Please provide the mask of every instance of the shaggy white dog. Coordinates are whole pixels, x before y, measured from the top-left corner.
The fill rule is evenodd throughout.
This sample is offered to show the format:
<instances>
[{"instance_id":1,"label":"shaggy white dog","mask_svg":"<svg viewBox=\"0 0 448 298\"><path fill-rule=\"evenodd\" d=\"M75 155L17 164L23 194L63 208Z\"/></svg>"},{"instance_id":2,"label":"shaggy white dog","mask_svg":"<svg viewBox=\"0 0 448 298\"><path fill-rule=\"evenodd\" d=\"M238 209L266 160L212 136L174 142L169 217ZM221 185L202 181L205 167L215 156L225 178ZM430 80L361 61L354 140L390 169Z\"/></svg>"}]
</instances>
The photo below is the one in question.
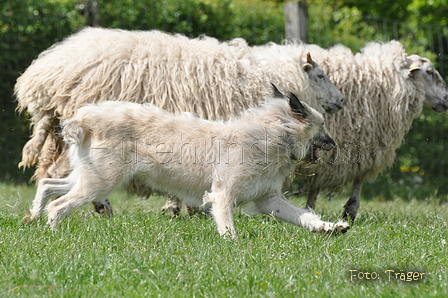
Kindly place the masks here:
<instances>
[{"instance_id":1,"label":"shaggy white dog","mask_svg":"<svg viewBox=\"0 0 448 298\"><path fill-rule=\"evenodd\" d=\"M137 179L144 182L148 188L177 196L191 206L211 205L219 233L235 236L233 220L233 207L253 202L258 213L271 214L281 220L302 226L310 231L342 233L348 230L348 224L341 222L336 224L320 220L318 216L308 210L296 207L286 200L281 191L283 182L294 161L305 165L317 162L316 148L331 149L335 144L325 128L322 115L291 94L288 99L275 90L276 97L264 102L260 107L249 109L238 118L224 122L203 120L188 113L172 114L153 105L110 101L83 107L78 110L75 117L63 123L63 138L70 146L70 159L73 170L66 179L48 178L40 180L30 215L23 220L28 221L36 219L41 213L48 198L59 195L63 195L48 205L48 223L53 229L73 209L106 196L119 185Z\"/></svg>"}]
</instances>

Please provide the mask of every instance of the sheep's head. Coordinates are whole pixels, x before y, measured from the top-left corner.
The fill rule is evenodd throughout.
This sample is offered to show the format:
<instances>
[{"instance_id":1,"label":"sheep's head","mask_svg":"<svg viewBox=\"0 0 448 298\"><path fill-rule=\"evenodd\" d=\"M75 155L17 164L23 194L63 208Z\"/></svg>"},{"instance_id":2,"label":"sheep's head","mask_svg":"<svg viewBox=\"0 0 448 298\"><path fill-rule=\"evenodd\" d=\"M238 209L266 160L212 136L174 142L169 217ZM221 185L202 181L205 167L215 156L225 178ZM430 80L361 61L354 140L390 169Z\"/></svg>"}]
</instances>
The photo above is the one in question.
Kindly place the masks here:
<instances>
[{"instance_id":1,"label":"sheep's head","mask_svg":"<svg viewBox=\"0 0 448 298\"><path fill-rule=\"evenodd\" d=\"M316 62L312 60L310 53L307 53L303 64L303 68L308 75L312 88L316 92L319 104L323 107L326 112L330 114L334 114L343 108L343 97L341 93L331 81L322 69Z\"/></svg>"},{"instance_id":2,"label":"sheep's head","mask_svg":"<svg viewBox=\"0 0 448 298\"><path fill-rule=\"evenodd\" d=\"M425 88L425 104L435 111L439 113L445 112L448 108L448 90L445 83L443 79L430 60L421 57L417 55L412 55L407 57L407 68L409 69L410 75L423 81Z\"/></svg>"}]
</instances>

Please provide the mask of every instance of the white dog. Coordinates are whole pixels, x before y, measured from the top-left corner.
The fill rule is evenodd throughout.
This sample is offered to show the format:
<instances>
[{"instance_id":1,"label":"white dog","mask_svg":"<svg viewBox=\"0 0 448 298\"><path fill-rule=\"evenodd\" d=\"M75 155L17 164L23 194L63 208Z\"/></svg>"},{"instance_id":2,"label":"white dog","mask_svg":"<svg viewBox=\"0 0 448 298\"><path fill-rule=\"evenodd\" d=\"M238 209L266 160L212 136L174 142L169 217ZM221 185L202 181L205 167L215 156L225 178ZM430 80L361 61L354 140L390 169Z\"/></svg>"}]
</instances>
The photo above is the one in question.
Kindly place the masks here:
<instances>
[{"instance_id":1,"label":"white dog","mask_svg":"<svg viewBox=\"0 0 448 298\"><path fill-rule=\"evenodd\" d=\"M65 215L73 209L108 195L113 189L134 179L144 182L152 189L179 197L190 206L210 205L220 234L234 237L233 206L254 202L257 213L270 214L283 221L302 226L310 231L344 233L350 228L346 222L335 223L325 222L309 210L298 208L287 201L282 193L283 182L290 171L293 162L304 165L317 162L316 148L330 149L336 144L325 129L322 115L290 94L287 98L275 89L275 97L268 100L259 107L247 110L239 118L224 122L203 120L186 113L173 115L153 105L111 101L80 108L74 118L63 122L63 137L70 146L70 159L73 170L66 179L48 178L40 180L30 214L24 218L25 222L32 221L40 216L49 198L63 195L50 203L48 209L48 224L54 229Z\"/></svg>"}]
</instances>

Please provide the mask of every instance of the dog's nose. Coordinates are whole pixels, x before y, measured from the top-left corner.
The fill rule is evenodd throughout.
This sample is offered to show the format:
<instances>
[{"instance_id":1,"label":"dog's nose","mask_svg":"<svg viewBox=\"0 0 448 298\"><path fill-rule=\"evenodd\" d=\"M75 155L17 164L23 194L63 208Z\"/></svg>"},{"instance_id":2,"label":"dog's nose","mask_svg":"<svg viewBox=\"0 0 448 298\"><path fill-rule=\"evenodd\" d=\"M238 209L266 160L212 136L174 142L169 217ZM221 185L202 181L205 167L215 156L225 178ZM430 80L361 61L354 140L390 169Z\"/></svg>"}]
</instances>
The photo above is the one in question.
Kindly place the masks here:
<instances>
[{"instance_id":1,"label":"dog's nose","mask_svg":"<svg viewBox=\"0 0 448 298\"><path fill-rule=\"evenodd\" d=\"M321 148L321 149L326 150L331 150L335 148L336 146L336 144L334 140L330 137L329 137L325 139Z\"/></svg>"}]
</instances>

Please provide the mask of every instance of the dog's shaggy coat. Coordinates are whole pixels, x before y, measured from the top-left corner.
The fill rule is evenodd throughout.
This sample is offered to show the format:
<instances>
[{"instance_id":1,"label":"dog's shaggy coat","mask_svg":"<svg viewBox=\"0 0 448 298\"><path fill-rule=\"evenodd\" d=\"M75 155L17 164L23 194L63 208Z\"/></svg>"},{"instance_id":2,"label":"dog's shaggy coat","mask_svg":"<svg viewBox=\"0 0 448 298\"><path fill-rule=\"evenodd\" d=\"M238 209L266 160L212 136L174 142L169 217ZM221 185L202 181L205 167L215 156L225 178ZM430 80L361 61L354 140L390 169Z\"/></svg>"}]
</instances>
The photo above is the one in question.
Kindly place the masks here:
<instances>
[{"instance_id":1,"label":"dog's shaggy coat","mask_svg":"<svg viewBox=\"0 0 448 298\"><path fill-rule=\"evenodd\" d=\"M284 198L281 190L284 179L289 173L293 161L305 164L317 156L311 153L317 146L335 146L325 127L322 115L292 95L288 100L284 97L271 99L257 108L248 109L241 117L224 123L217 121L213 122L194 117L186 113L174 115L150 104L143 105L126 102L105 102L80 108L74 118L63 123L63 137L70 146L70 159L73 170L67 178L47 178L40 181L30 214L24 221L35 220L40 214L50 196L63 195L50 203L48 209L48 222L54 229L63 217L75 208L105 196L120 184L125 184L137 177L150 188L177 196L191 206L210 204L220 233L234 235L233 206L254 202L258 213L271 214L280 219L303 227L311 231L344 233L349 227L346 223L331 223L321 221L318 216L308 210L295 207Z\"/></svg>"},{"instance_id":2,"label":"dog's shaggy coat","mask_svg":"<svg viewBox=\"0 0 448 298\"><path fill-rule=\"evenodd\" d=\"M325 153L317 166L310 170L299 169L301 174L297 178L306 177L305 186L309 192L307 205L313 209L319 190L339 191L354 181L351 197L345 206L343 216L355 218L359 207L362 182L367 179L376 177L381 171L393 164L396 150L401 144L413 121L420 113L424 104L437 112L444 112L448 107L448 91L442 78L428 59L415 55L408 56L402 45L397 40L386 43L369 43L358 54L353 55L349 48L339 45L326 50L314 45L307 46L313 56L344 95L346 105L344 110L337 114L325 118L329 130L339 147L331 152Z\"/></svg>"}]
</instances>

